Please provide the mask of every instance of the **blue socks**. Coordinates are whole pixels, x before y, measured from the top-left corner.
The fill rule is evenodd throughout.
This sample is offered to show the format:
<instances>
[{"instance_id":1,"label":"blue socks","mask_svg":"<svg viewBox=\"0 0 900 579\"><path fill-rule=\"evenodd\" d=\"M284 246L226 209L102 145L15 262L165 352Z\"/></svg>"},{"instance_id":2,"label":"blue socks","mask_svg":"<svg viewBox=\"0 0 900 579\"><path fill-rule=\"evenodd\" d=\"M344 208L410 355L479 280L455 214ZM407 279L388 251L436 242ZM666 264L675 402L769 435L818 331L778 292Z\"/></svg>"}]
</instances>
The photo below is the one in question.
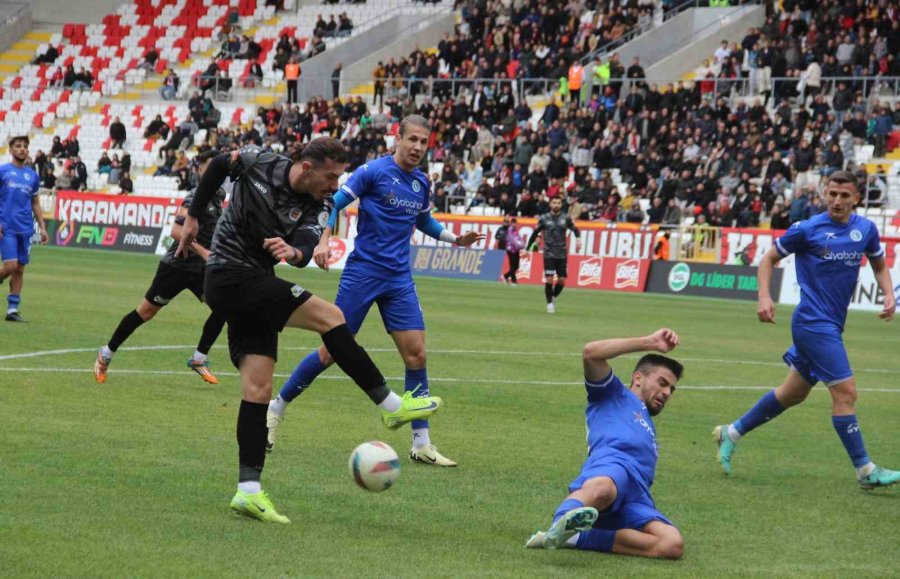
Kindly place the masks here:
<instances>
[{"instance_id":1,"label":"blue socks","mask_svg":"<svg viewBox=\"0 0 900 579\"><path fill-rule=\"evenodd\" d=\"M585 550L603 552L611 552L613 545L616 531L599 529L592 529L589 531L579 533L575 547L580 550ZM553 522L555 523L569 511L586 506L579 500L571 498L566 498L559 506L553 516Z\"/></svg>"},{"instance_id":2,"label":"blue socks","mask_svg":"<svg viewBox=\"0 0 900 579\"><path fill-rule=\"evenodd\" d=\"M419 369L411 369L407 368L405 372L405 383L404 388L406 392L410 392L415 391L414 397L424 397L429 395L429 391L427 375L427 371L425 368ZM427 420L414 420L411 424L414 434L416 430L429 429L429 421Z\"/></svg>"},{"instance_id":3,"label":"blue socks","mask_svg":"<svg viewBox=\"0 0 900 579\"><path fill-rule=\"evenodd\" d=\"M785 409L777 399L773 390L765 394L752 408L733 424L734 427L740 435L743 435L781 414Z\"/></svg>"},{"instance_id":4,"label":"blue socks","mask_svg":"<svg viewBox=\"0 0 900 579\"><path fill-rule=\"evenodd\" d=\"M870 460L866 450L860 428L855 414L846 416L832 416L832 423L840 438L852 462L854 467L859 468L869 464Z\"/></svg>"},{"instance_id":5,"label":"blue socks","mask_svg":"<svg viewBox=\"0 0 900 579\"><path fill-rule=\"evenodd\" d=\"M9 294L7 299L8 303L8 308L7 313L17 312L21 299L19 294Z\"/></svg>"},{"instance_id":6,"label":"blue socks","mask_svg":"<svg viewBox=\"0 0 900 579\"><path fill-rule=\"evenodd\" d=\"M286 402L291 402L305 390L314 380L317 376L323 372L326 368L320 361L318 350L314 350L303 359L294 370L291 375L280 390L279 397Z\"/></svg>"},{"instance_id":7,"label":"blue socks","mask_svg":"<svg viewBox=\"0 0 900 579\"><path fill-rule=\"evenodd\" d=\"M579 499L566 498L559 506L553 516L553 523L554 523L569 511L586 506Z\"/></svg>"}]
</instances>

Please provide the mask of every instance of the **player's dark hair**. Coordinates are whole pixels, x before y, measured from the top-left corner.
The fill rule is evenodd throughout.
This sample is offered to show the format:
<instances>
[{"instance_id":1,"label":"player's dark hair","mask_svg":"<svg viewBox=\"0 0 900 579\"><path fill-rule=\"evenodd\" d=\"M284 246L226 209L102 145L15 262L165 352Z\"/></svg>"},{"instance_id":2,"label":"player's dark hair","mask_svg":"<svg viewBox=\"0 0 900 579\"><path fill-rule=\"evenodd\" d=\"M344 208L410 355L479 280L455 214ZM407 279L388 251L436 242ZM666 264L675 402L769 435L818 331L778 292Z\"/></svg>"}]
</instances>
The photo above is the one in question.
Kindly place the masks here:
<instances>
[{"instance_id":1,"label":"player's dark hair","mask_svg":"<svg viewBox=\"0 0 900 579\"><path fill-rule=\"evenodd\" d=\"M399 136L405 136L407 127L411 125L419 127L428 130L429 132L432 130L431 123L422 115L413 114L407 116L402 119L399 128Z\"/></svg>"},{"instance_id":2,"label":"player's dark hair","mask_svg":"<svg viewBox=\"0 0 900 579\"><path fill-rule=\"evenodd\" d=\"M828 183L843 184L851 184L855 190L859 192L859 179L854 173L844 170L837 171L830 176Z\"/></svg>"},{"instance_id":3,"label":"player's dark hair","mask_svg":"<svg viewBox=\"0 0 900 579\"><path fill-rule=\"evenodd\" d=\"M30 143L28 136L21 135L19 136L14 136L10 138L9 143L9 147L15 146L15 143L23 141L27 147Z\"/></svg>"},{"instance_id":4,"label":"player's dark hair","mask_svg":"<svg viewBox=\"0 0 900 579\"><path fill-rule=\"evenodd\" d=\"M303 147L295 150L291 157L294 162L308 161L315 165L322 163L329 159L338 163L348 163L348 155L345 147L338 139L330 137L320 137L312 140Z\"/></svg>"},{"instance_id":5,"label":"player's dark hair","mask_svg":"<svg viewBox=\"0 0 900 579\"><path fill-rule=\"evenodd\" d=\"M678 381L683 373L683 365L675 360L671 358L657 354L645 354L638 362L634 370L644 375L648 374L658 367L664 367L670 370L675 376Z\"/></svg>"}]
</instances>

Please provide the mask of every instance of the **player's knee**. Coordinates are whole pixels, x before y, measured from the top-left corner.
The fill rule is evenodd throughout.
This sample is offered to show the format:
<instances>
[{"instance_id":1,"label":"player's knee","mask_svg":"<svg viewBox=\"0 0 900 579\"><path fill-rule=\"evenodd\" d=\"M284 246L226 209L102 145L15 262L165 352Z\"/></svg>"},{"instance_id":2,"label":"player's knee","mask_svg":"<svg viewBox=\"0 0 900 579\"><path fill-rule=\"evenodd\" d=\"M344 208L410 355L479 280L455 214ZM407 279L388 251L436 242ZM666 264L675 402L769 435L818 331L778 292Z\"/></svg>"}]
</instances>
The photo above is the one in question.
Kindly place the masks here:
<instances>
[{"instance_id":1,"label":"player's knee","mask_svg":"<svg viewBox=\"0 0 900 579\"><path fill-rule=\"evenodd\" d=\"M662 539L658 548L658 557L673 560L677 560L682 558L684 554L684 542L680 534L675 539Z\"/></svg>"},{"instance_id":2,"label":"player's knee","mask_svg":"<svg viewBox=\"0 0 900 579\"><path fill-rule=\"evenodd\" d=\"M332 357L328 351L324 346L321 346L318 351L320 361L323 366L328 366L333 365L334 361Z\"/></svg>"},{"instance_id":3,"label":"player's knee","mask_svg":"<svg viewBox=\"0 0 900 579\"><path fill-rule=\"evenodd\" d=\"M615 501L617 494L617 489L615 483L610 479L606 477L588 480L582 488L581 491L587 494L585 503L600 510L604 510Z\"/></svg>"},{"instance_id":4,"label":"player's knee","mask_svg":"<svg viewBox=\"0 0 900 579\"><path fill-rule=\"evenodd\" d=\"M404 363L407 368L415 369L424 368L426 367L427 356L425 348L423 344L421 347L418 347L404 353L403 357Z\"/></svg>"}]
</instances>

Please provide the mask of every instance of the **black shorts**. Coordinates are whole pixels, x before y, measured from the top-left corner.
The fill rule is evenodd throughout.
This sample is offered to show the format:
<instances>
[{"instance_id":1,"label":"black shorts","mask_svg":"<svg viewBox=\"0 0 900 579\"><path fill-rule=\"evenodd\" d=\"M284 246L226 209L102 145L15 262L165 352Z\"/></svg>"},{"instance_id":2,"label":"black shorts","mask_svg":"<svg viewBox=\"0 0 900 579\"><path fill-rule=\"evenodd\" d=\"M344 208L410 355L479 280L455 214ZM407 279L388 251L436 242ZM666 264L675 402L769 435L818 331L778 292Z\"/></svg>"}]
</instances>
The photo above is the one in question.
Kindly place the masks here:
<instances>
[{"instance_id":1,"label":"black shorts","mask_svg":"<svg viewBox=\"0 0 900 579\"><path fill-rule=\"evenodd\" d=\"M567 274L567 258L554 258L544 256L544 275L548 277L556 274L557 277L564 278L568 277Z\"/></svg>"},{"instance_id":2,"label":"black shorts","mask_svg":"<svg viewBox=\"0 0 900 579\"><path fill-rule=\"evenodd\" d=\"M300 286L266 273L250 269L213 267L207 268L205 282L207 303L214 312L225 317L228 323L228 340L232 363L239 369L242 357L251 354L262 355L277 360L278 335L294 311L313 295Z\"/></svg>"},{"instance_id":3,"label":"black shorts","mask_svg":"<svg viewBox=\"0 0 900 579\"><path fill-rule=\"evenodd\" d=\"M203 270L193 272L185 270L164 262L160 262L155 276L145 295L146 301L161 307L166 305L184 290L190 290L199 300L203 301L204 289L204 275Z\"/></svg>"}]
</instances>

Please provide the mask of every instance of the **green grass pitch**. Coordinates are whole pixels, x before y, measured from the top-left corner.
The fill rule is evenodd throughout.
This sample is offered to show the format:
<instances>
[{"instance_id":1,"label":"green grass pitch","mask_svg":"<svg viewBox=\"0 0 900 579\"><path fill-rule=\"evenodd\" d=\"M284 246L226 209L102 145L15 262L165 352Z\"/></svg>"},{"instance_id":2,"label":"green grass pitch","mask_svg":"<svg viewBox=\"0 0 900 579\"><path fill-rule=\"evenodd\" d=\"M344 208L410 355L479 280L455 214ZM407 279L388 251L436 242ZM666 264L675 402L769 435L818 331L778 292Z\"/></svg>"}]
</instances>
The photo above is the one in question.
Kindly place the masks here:
<instances>
[{"instance_id":1,"label":"green grass pitch","mask_svg":"<svg viewBox=\"0 0 900 579\"><path fill-rule=\"evenodd\" d=\"M418 289L428 325L429 373L433 390L447 405L432 421L432 439L461 467L441 470L408 462L409 430L386 431L365 396L334 367L289 409L278 448L269 456L262 482L291 526L265 525L233 516L228 509L237 474L234 428L240 388L222 336L210 358L223 383L210 387L185 368L208 310L185 293L133 336L115 359L106 385L97 385L90 374L96 348L106 341L121 317L137 305L155 272L155 257L70 249L36 248L26 276L22 312L29 324L0 324L0 574L10 577L133 576L585 577L590 576L896 576L900 488L868 493L857 490L850 463L830 424L830 398L820 385L807 402L741 441L731 480L719 473L710 432L716 424L735 419L786 374L780 358L790 341L789 309L779 308L776 327L757 323L754 303L566 290L553 317L544 313L543 288L419 278ZM545 527L585 454L580 349L590 339L648 333L664 325L679 331L683 345L672 354L684 362L687 374L664 412L656 420L661 452L653 494L660 509L679 525L686 539L686 557L680 562L650 561L572 551L525 551L524 542L535 530ZM851 313L845 337L861 390L858 411L870 455L886 467L900 468L898 322L884 324L872 313ZM403 456L401 477L390 491L374 495L357 489L347 471L347 456L358 443L372 439L387 441ZM402 364L374 311L359 337L395 388L402 391ZM290 329L282 335L276 387L319 338ZM332 300L340 273L281 269L279 273ZM632 371L633 357L613 363L620 375Z\"/></svg>"}]
</instances>

